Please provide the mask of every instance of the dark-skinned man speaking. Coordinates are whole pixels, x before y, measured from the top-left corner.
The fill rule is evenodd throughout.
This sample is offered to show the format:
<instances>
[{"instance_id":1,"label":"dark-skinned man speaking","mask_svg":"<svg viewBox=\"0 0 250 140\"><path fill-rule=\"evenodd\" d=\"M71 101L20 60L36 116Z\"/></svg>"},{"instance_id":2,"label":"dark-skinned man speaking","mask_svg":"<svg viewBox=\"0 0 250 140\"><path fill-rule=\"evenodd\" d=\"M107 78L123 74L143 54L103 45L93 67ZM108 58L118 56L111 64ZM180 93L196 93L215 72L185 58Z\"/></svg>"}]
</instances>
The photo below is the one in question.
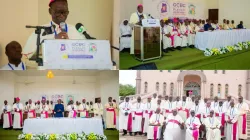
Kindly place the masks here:
<instances>
[{"instance_id":1,"label":"dark-skinned man speaking","mask_svg":"<svg viewBox=\"0 0 250 140\"><path fill-rule=\"evenodd\" d=\"M68 14L69 16L68 2L67 0L50 0L49 7L49 13L52 19L52 21L49 21L49 23L45 25L42 25L47 27L54 26L55 28L55 32L52 34L47 35L43 36L41 34L41 41L45 39L85 39L85 37L80 34L76 29L75 26L67 24L66 19L67 21ZM24 48L23 53L26 58L30 58L36 51L36 46L37 34L34 32L29 38ZM60 27L60 23L61 24L64 23L64 27ZM42 29L42 33L44 32ZM29 65L31 64L26 64Z\"/></svg>"}]
</instances>

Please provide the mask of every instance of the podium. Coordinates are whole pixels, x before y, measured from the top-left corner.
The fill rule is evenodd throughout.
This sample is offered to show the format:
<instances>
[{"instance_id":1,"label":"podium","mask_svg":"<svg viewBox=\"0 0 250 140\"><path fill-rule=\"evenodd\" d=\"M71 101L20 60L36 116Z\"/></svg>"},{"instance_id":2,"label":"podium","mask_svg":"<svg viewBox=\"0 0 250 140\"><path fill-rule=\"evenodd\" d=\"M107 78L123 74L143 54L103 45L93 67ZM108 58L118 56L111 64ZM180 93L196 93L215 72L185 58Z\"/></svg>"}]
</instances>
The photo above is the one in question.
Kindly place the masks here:
<instances>
[{"instance_id":1,"label":"podium","mask_svg":"<svg viewBox=\"0 0 250 140\"><path fill-rule=\"evenodd\" d=\"M135 58L141 61L146 61L154 59L158 59L161 58L161 30L160 21L157 19L143 19L142 22L142 26L136 25L134 27L134 50Z\"/></svg>"},{"instance_id":2,"label":"podium","mask_svg":"<svg viewBox=\"0 0 250 140\"><path fill-rule=\"evenodd\" d=\"M44 69L55 70L53 69L68 70L83 70L81 69L90 70L110 70L113 68L113 64L111 60L110 44L108 40L45 40L42 46L43 68Z\"/></svg>"}]
</instances>

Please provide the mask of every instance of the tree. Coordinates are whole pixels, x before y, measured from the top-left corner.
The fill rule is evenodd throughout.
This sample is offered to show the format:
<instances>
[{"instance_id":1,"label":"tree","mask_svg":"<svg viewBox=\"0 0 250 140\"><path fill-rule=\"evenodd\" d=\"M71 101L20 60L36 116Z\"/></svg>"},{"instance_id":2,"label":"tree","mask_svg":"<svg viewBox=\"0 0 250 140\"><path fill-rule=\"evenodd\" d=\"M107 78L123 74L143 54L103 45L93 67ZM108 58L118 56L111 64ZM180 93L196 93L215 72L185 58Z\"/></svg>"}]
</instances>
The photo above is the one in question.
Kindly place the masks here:
<instances>
[{"instance_id":1,"label":"tree","mask_svg":"<svg viewBox=\"0 0 250 140\"><path fill-rule=\"evenodd\" d=\"M124 96L135 95L135 87L131 85L128 84L124 85L120 84L119 87L119 92L120 96Z\"/></svg>"}]
</instances>

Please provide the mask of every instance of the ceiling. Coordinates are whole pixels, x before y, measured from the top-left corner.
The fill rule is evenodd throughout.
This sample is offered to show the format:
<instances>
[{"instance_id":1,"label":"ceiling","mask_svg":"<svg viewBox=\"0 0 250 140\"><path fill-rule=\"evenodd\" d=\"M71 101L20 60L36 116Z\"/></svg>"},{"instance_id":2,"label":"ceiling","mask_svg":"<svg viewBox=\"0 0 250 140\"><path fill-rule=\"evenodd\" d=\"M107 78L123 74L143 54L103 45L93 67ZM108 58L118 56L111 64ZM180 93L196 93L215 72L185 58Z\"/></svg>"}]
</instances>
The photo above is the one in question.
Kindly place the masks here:
<instances>
[{"instance_id":1,"label":"ceiling","mask_svg":"<svg viewBox=\"0 0 250 140\"><path fill-rule=\"evenodd\" d=\"M52 70L52 71L55 77L56 76L95 76L99 75L100 71L101 72L103 71L93 70L67 70L69 71L63 70ZM18 76L46 76L48 72L48 70L41 70L43 71L35 70L28 70L26 71L13 71L13 73L14 73Z\"/></svg>"}]
</instances>

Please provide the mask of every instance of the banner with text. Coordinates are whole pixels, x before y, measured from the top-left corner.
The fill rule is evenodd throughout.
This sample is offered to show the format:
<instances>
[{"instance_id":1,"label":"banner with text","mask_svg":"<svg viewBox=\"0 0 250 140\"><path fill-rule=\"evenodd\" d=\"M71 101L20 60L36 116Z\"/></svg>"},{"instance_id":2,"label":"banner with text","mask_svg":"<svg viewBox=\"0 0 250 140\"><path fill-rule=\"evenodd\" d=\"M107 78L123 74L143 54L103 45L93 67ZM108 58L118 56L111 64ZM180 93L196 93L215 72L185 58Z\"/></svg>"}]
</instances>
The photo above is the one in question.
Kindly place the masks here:
<instances>
[{"instance_id":1,"label":"banner with text","mask_svg":"<svg viewBox=\"0 0 250 140\"><path fill-rule=\"evenodd\" d=\"M51 100L52 100L54 104L57 104L57 100L60 99L63 101L64 101L64 95L62 94L56 94L51 96Z\"/></svg>"},{"instance_id":2,"label":"banner with text","mask_svg":"<svg viewBox=\"0 0 250 140\"><path fill-rule=\"evenodd\" d=\"M181 0L177 1L173 0L143 0L144 12L145 14L149 14L153 17L158 19L171 18L177 17L182 19L182 18L201 19L205 19L207 18L206 13L208 9L208 8L205 7L205 5L204 1L190 2L186 0Z\"/></svg>"}]
</instances>

